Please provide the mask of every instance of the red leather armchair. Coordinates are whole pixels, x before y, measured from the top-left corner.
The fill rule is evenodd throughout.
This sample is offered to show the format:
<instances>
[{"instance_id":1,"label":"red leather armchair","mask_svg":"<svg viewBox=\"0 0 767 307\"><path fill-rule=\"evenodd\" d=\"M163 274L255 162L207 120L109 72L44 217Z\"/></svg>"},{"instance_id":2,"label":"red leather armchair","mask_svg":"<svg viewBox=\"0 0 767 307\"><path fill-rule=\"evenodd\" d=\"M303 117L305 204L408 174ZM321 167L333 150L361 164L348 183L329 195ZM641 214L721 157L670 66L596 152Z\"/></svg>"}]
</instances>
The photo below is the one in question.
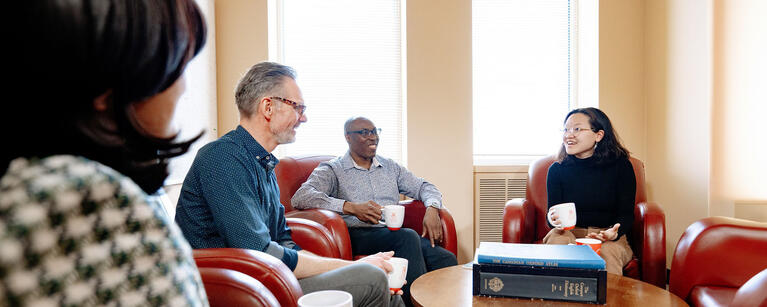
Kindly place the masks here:
<instances>
[{"instance_id":1,"label":"red leather armchair","mask_svg":"<svg viewBox=\"0 0 767 307\"><path fill-rule=\"evenodd\" d=\"M678 242L673 257L669 281L669 290L694 306L763 306L767 305L767 224L726 217L708 217L696 222L689 226Z\"/></svg>"},{"instance_id":2,"label":"red leather armchair","mask_svg":"<svg viewBox=\"0 0 767 307\"><path fill-rule=\"evenodd\" d=\"M278 301L274 296L265 286L255 279L243 273L228 269L207 267L204 267L199 269L210 305L214 307L219 306L254 306L279 307L280 305Z\"/></svg>"},{"instance_id":3,"label":"red leather armchair","mask_svg":"<svg viewBox=\"0 0 767 307\"><path fill-rule=\"evenodd\" d=\"M629 240L635 257L623 269L624 275L650 283L665 289L666 279L665 215L658 204L646 200L645 175L643 163L632 156L630 160L634 168L637 183L636 194L635 218ZM508 201L504 209L502 241L509 243L539 243L550 229L546 220L547 206L547 198L546 183L549 166L555 162L555 156L549 156L533 162L529 168L525 199L513 199Z\"/></svg>"},{"instance_id":4,"label":"red leather armchair","mask_svg":"<svg viewBox=\"0 0 767 307\"><path fill-rule=\"evenodd\" d=\"M297 301L303 294L297 280L289 268L278 259L264 253L252 250L232 248L214 248L210 249L199 249L193 250L193 256L197 265L201 272L205 271L208 268L233 270L242 273L255 279L268 289L278 302L277 306L292 307L297 306ZM211 290L206 287L206 292L210 293ZM230 306L244 306L237 304L233 304ZM207 278L203 275L203 283Z\"/></svg>"},{"instance_id":5,"label":"red leather armchair","mask_svg":"<svg viewBox=\"0 0 767 307\"><path fill-rule=\"evenodd\" d=\"M350 260L354 258L351 251L351 244L346 224L340 216L334 212L322 209L298 210L293 209L290 201L293 195L308 178L311 173L320 163L334 158L334 156L324 155L312 155L297 157L283 157L275 169L276 175L281 194L280 199L286 210L286 216L292 218L302 218L314 221L326 227L339 250L340 258ZM422 232L422 221L426 209L421 201L413 200L406 200L399 203L405 206L405 219L402 227L410 228L420 233ZM457 256L457 237L453 219L448 209L442 208L440 212L444 239L441 246ZM313 251L295 238L295 229L294 234L294 240L303 248Z\"/></svg>"}]
</instances>

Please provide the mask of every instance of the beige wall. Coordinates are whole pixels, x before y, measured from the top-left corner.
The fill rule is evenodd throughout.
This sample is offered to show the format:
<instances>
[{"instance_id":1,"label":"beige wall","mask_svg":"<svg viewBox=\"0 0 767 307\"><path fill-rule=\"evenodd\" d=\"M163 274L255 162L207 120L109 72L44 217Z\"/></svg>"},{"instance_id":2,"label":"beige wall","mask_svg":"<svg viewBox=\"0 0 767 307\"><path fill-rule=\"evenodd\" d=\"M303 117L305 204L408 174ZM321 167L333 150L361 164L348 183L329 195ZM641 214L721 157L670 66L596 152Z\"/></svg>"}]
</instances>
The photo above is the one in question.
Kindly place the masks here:
<instances>
[{"instance_id":1,"label":"beige wall","mask_svg":"<svg viewBox=\"0 0 767 307\"><path fill-rule=\"evenodd\" d=\"M713 130L712 147L712 174L710 214L715 215L745 217L764 220L767 215L767 166L764 162L764 156L767 151L767 119L767 58L767 2L758 0L735 0L731 1L715 0L714 5L714 75L712 125ZM744 216L739 216L735 203L741 203L748 207L754 207Z\"/></svg>"},{"instance_id":2,"label":"beige wall","mask_svg":"<svg viewBox=\"0 0 767 307\"><path fill-rule=\"evenodd\" d=\"M645 60L644 53L644 8L641 1L600 1L599 14L599 107L609 116L625 145L631 151L633 156L644 160L646 156L646 131L645 127L646 117L644 81Z\"/></svg>"},{"instance_id":3,"label":"beige wall","mask_svg":"<svg viewBox=\"0 0 767 307\"><path fill-rule=\"evenodd\" d=\"M459 238L459 263L468 262L473 256L473 185L472 132L471 0L420 0L407 2L407 149L408 167L416 174L425 178L437 185L443 194L443 201L451 211Z\"/></svg>"},{"instance_id":4,"label":"beige wall","mask_svg":"<svg viewBox=\"0 0 767 307\"><path fill-rule=\"evenodd\" d=\"M218 104L218 135L220 136L235 128L239 122L239 115L234 100L234 91L238 81L251 66L257 63L268 59L267 0L227 0L215 2L216 22L216 33Z\"/></svg>"},{"instance_id":5,"label":"beige wall","mask_svg":"<svg viewBox=\"0 0 767 307\"><path fill-rule=\"evenodd\" d=\"M679 237L691 223L708 215L708 195L710 180L711 150L711 24L711 1L687 0L653 0L645 2L646 18L646 88L648 155L646 160L649 199L660 203L666 213L668 267Z\"/></svg>"}]
</instances>

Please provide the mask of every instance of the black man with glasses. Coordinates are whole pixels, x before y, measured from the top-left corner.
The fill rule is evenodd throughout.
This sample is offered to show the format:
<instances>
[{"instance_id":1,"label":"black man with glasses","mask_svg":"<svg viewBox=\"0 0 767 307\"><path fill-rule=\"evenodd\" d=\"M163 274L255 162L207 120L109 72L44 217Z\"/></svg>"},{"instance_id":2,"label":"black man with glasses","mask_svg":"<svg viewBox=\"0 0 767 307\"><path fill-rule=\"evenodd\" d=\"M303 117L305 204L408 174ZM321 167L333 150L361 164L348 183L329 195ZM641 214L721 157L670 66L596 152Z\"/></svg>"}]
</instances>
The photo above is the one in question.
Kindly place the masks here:
<instances>
[{"instance_id":1,"label":"black man with glasses","mask_svg":"<svg viewBox=\"0 0 767 307\"><path fill-rule=\"evenodd\" d=\"M383 251L394 250L395 256L408 259L407 284L402 288L405 292L404 301L409 304L409 285L418 277L426 272L457 264L457 260L452 253L434 244L442 239L440 219L438 210L442 205L442 196L436 186L416 176L404 167L392 160L376 154L381 129L376 127L371 120L363 117L353 117L345 122L344 133L349 149L345 155L320 164L296 192L291 201L293 207L298 209L319 208L327 209L341 214L349 229L353 255L372 254ZM424 219L424 234L419 234L411 229L405 228L393 231L378 222L382 217L381 207L388 205L397 205L400 193L421 201L428 207Z\"/></svg>"}]
</instances>

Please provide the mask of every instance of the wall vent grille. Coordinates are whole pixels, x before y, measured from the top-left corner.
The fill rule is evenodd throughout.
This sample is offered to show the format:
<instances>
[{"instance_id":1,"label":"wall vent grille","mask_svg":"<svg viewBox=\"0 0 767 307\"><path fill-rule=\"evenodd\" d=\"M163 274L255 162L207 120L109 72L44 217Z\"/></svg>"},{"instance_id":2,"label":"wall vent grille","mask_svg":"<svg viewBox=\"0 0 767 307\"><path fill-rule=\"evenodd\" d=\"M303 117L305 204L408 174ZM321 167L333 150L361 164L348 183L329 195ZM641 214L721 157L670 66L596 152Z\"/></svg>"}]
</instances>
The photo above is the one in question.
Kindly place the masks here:
<instances>
[{"instance_id":1,"label":"wall vent grille","mask_svg":"<svg viewBox=\"0 0 767 307\"><path fill-rule=\"evenodd\" d=\"M498 172L474 172L475 190L475 248L481 241L494 242L502 242L503 215L503 209L507 201L513 198L524 198L527 178L527 169L519 169L518 171Z\"/></svg>"}]
</instances>

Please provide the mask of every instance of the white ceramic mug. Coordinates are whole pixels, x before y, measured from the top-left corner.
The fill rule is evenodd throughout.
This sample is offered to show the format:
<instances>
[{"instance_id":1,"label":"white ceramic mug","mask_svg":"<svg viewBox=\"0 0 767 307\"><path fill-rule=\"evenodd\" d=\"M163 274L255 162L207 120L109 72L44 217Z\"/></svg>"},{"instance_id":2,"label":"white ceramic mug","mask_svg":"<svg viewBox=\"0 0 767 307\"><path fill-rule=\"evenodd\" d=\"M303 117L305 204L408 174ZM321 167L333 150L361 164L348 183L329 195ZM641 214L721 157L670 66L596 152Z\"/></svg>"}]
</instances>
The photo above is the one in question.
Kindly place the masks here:
<instances>
[{"instance_id":1,"label":"white ceramic mug","mask_svg":"<svg viewBox=\"0 0 767 307\"><path fill-rule=\"evenodd\" d=\"M382 209L384 221L380 222L387 226L391 230L395 231L400 229L402 226L404 221L405 207L401 205L386 205Z\"/></svg>"},{"instance_id":2,"label":"white ceramic mug","mask_svg":"<svg viewBox=\"0 0 767 307\"><path fill-rule=\"evenodd\" d=\"M567 203L564 203L553 206L549 209L549 213L553 210L558 215L558 219L561 224L554 224L550 214L547 214L548 222L555 226L560 226L566 230L574 229L576 222L576 215L575 204L571 202Z\"/></svg>"},{"instance_id":3,"label":"white ceramic mug","mask_svg":"<svg viewBox=\"0 0 767 307\"><path fill-rule=\"evenodd\" d=\"M386 261L392 265L392 271L387 274L388 281L390 290L397 291L401 289L405 282L407 273L408 264L408 260L404 258L397 257L393 257Z\"/></svg>"},{"instance_id":4,"label":"white ceramic mug","mask_svg":"<svg viewBox=\"0 0 767 307\"><path fill-rule=\"evenodd\" d=\"M298 303L299 307L352 307L353 300L351 294L345 291L335 290L323 290L306 294L299 298Z\"/></svg>"}]
</instances>

